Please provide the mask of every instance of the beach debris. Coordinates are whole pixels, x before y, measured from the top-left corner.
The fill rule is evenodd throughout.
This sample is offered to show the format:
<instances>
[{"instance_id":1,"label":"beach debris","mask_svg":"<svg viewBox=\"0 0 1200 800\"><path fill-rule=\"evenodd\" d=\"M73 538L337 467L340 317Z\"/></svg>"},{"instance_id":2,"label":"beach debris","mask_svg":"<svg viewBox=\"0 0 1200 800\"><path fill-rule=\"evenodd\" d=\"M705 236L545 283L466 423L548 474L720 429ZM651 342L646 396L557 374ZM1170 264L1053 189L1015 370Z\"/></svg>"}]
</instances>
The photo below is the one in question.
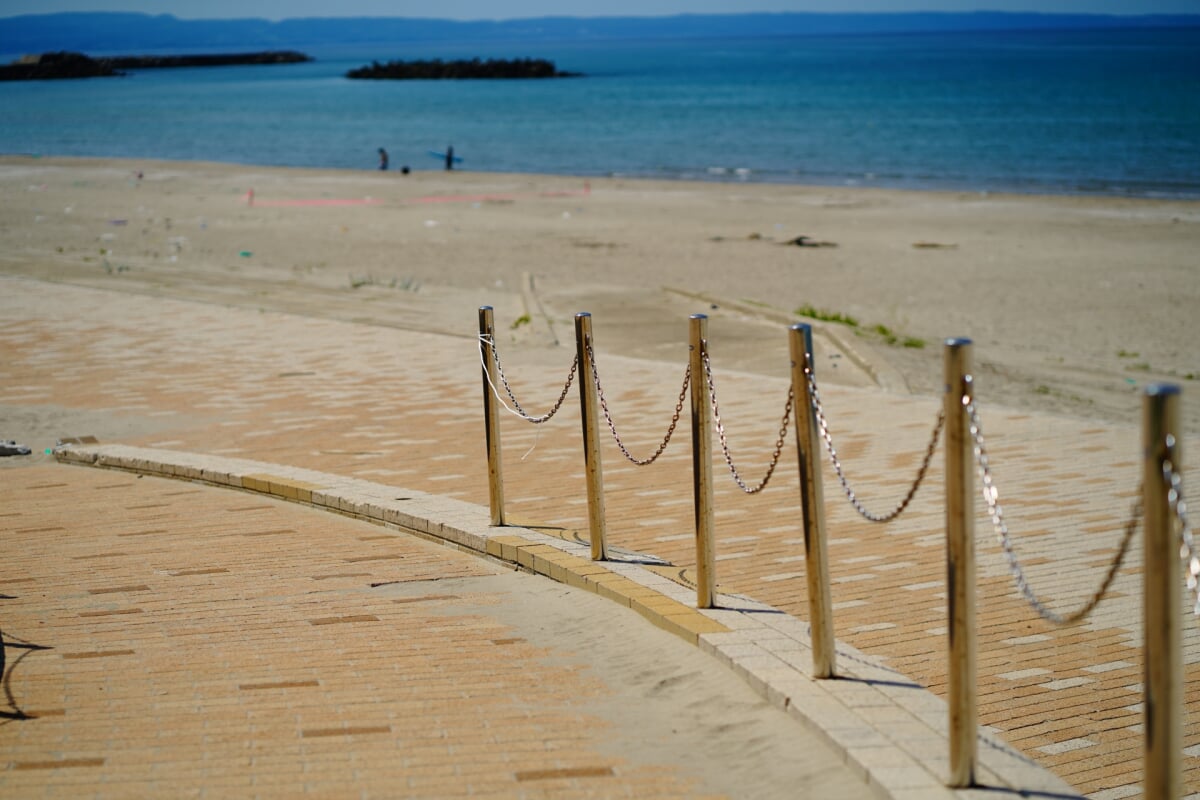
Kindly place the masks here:
<instances>
[{"instance_id":1,"label":"beach debris","mask_svg":"<svg viewBox=\"0 0 1200 800\"><path fill-rule=\"evenodd\" d=\"M816 240L806 235L801 235L792 239L781 242L782 245L819 248L824 247L837 247L836 243L832 242Z\"/></svg>"},{"instance_id":2,"label":"beach debris","mask_svg":"<svg viewBox=\"0 0 1200 800\"><path fill-rule=\"evenodd\" d=\"M249 258L253 256L253 252L248 250L243 250L239 252L239 256L243 258Z\"/></svg>"},{"instance_id":3,"label":"beach debris","mask_svg":"<svg viewBox=\"0 0 1200 800\"><path fill-rule=\"evenodd\" d=\"M837 247L837 243L818 240L806 235L801 235L777 243L783 245L805 247ZM745 241L760 241L775 242L775 238L756 231L745 235ZM730 240L727 236L715 235L708 238L711 242L722 242ZM776 225L776 231L783 226Z\"/></svg>"},{"instance_id":4,"label":"beach debris","mask_svg":"<svg viewBox=\"0 0 1200 800\"><path fill-rule=\"evenodd\" d=\"M19 445L14 441L10 440L0 441L0 457L16 456L21 455L27 455L31 454L30 448Z\"/></svg>"},{"instance_id":5,"label":"beach debris","mask_svg":"<svg viewBox=\"0 0 1200 800\"><path fill-rule=\"evenodd\" d=\"M70 444L81 445L94 444L98 444L99 440L93 435L85 435L74 437L64 437L57 440L56 447L59 447Z\"/></svg>"},{"instance_id":6,"label":"beach debris","mask_svg":"<svg viewBox=\"0 0 1200 800\"><path fill-rule=\"evenodd\" d=\"M944 243L924 241L913 242L912 247L918 249L956 249L958 245L954 243Z\"/></svg>"},{"instance_id":7,"label":"beach debris","mask_svg":"<svg viewBox=\"0 0 1200 800\"><path fill-rule=\"evenodd\" d=\"M352 274L348 277L351 289L357 289L363 286L371 286L395 289L415 293L420 291L421 283L412 277L401 278L395 275L388 280L369 274L360 277Z\"/></svg>"},{"instance_id":8,"label":"beach debris","mask_svg":"<svg viewBox=\"0 0 1200 800\"><path fill-rule=\"evenodd\" d=\"M108 224L115 226L124 226L128 224L128 220L124 219L112 219L108 221Z\"/></svg>"}]
</instances>

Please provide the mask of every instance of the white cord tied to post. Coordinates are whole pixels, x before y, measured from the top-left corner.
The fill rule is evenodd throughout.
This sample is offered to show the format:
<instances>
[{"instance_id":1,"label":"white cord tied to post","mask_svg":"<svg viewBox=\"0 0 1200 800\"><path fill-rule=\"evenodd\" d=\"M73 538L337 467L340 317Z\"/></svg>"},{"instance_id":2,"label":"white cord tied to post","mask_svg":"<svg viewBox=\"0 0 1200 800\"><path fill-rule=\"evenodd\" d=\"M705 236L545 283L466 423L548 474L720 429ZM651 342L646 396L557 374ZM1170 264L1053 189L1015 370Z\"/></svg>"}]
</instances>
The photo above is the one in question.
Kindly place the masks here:
<instances>
[{"instance_id":1,"label":"white cord tied to post","mask_svg":"<svg viewBox=\"0 0 1200 800\"><path fill-rule=\"evenodd\" d=\"M568 375L564 389L550 411L539 417L534 417L525 413L509 388L500 365L494 338L480 333L478 340L480 360L484 376L493 394L503 408L511 414L525 421L540 425L554 416L562 405L573 381L578 367L578 358L574 361ZM492 380L484 352L484 345L490 346L496 362L497 369L515 408L508 404L498 388ZM541 431L536 429L534 442L529 449L519 460L523 461L536 449Z\"/></svg>"}]
</instances>

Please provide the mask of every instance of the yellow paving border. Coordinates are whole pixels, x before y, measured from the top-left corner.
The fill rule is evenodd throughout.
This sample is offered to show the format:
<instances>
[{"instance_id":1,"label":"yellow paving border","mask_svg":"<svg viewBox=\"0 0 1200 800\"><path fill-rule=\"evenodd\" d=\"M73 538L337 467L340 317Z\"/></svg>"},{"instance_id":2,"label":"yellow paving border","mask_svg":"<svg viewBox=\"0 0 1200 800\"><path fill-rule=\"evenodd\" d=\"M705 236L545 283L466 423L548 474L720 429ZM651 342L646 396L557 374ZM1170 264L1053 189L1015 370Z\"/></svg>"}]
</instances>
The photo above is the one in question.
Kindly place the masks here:
<instances>
[{"instance_id":1,"label":"yellow paving border","mask_svg":"<svg viewBox=\"0 0 1200 800\"><path fill-rule=\"evenodd\" d=\"M633 610L653 624L702 648L746 680L760 695L824 738L870 785L878 796L898 800L953 798L984 800L1001 791L1068 798L1082 797L1068 784L982 728L979 732L980 788L952 790L944 786L948 765L948 711L944 701L895 670L839 641L837 679L814 680L808 626L801 620L746 597L718 593L715 609L696 609L694 592L679 582L678 568L644 559L592 561L588 545L521 526L491 527L487 509L450 498L297 468L248 460L174 451L78 442L60 446L53 452L58 462L198 482L272 497L358 518L486 557L595 593Z\"/></svg>"}]
</instances>

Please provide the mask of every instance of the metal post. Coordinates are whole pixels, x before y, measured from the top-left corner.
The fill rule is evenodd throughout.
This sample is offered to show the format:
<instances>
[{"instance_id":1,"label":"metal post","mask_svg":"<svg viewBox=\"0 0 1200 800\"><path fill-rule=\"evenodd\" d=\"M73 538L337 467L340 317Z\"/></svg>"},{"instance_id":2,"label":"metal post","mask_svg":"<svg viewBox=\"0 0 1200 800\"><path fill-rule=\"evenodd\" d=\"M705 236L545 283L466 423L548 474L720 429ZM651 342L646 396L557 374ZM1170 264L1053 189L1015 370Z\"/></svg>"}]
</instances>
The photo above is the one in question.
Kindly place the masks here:
<instances>
[{"instance_id":1,"label":"metal post","mask_svg":"<svg viewBox=\"0 0 1200 800\"><path fill-rule=\"evenodd\" d=\"M489 306L481 306L478 311L480 344L483 359L482 376L484 400L485 432L488 462L489 497L491 523L494 527L504 525L504 507L499 421L499 404L492 387L499 383L494 352L494 331L493 308Z\"/></svg>"},{"instance_id":2,"label":"metal post","mask_svg":"<svg viewBox=\"0 0 1200 800\"><path fill-rule=\"evenodd\" d=\"M944 350L946 455L946 478L947 590L949 606L950 659L948 681L949 692L950 770L948 787L964 788L974 785L977 759L977 729L975 644L974 465L974 450L969 428L970 422L964 400L973 390L968 376L971 368L971 339L947 339Z\"/></svg>"},{"instance_id":3,"label":"metal post","mask_svg":"<svg viewBox=\"0 0 1200 800\"><path fill-rule=\"evenodd\" d=\"M799 463L807 588L812 647L814 678L829 678L835 676L836 662L835 639L833 631L831 591L826 546L820 442L816 413L810 398L808 377L814 368L811 325L800 323L791 326L789 340L791 358L793 403Z\"/></svg>"},{"instance_id":4,"label":"metal post","mask_svg":"<svg viewBox=\"0 0 1200 800\"><path fill-rule=\"evenodd\" d=\"M711 408L704 366L704 343L707 338L707 315L697 314L690 317L690 386L695 524L697 559L697 608L710 608L714 606L715 588L715 560L711 447Z\"/></svg>"},{"instance_id":5,"label":"metal post","mask_svg":"<svg viewBox=\"0 0 1200 800\"><path fill-rule=\"evenodd\" d=\"M1181 726L1182 692L1179 542L1174 533L1168 500L1169 487L1164 479L1163 461L1169 458L1174 469L1179 471L1178 413L1179 387L1172 385L1151 385L1146 388L1143 403L1143 462L1144 550L1143 588L1144 633L1144 798L1177 798L1181 796Z\"/></svg>"},{"instance_id":6,"label":"metal post","mask_svg":"<svg viewBox=\"0 0 1200 800\"><path fill-rule=\"evenodd\" d=\"M582 312L575 315L575 327L581 407L581 416L589 514L589 528L592 560L606 559L605 518L602 465L599 444L599 418L597 406L597 394L590 356L592 338L591 313Z\"/></svg>"}]
</instances>

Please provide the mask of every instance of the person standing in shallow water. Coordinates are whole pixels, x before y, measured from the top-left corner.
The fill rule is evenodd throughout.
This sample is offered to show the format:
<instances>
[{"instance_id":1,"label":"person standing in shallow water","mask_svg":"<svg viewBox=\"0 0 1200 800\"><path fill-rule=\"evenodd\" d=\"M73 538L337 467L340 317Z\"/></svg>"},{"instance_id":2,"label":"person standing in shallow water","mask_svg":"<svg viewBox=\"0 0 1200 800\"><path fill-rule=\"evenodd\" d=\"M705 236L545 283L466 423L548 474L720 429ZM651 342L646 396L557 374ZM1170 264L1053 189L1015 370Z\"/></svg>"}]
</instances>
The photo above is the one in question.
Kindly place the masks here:
<instances>
[{"instance_id":1,"label":"person standing in shallow water","mask_svg":"<svg viewBox=\"0 0 1200 800\"><path fill-rule=\"evenodd\" d=\"M389 160L387 152L383 147L378 149L379 161L379 170L384 171L388 170Z\"/></svg>"},{"instance_id":2,"label":"person standing in shallow water","mask_svg":"<svg viewBox=\"0 0 1200 800\"><path fill-rule=\"evenodd\" d=\"M453 169L454 151L453 146L448 146L445 155L445 169L448 171Z\"/></svg>"}]
</instances>

